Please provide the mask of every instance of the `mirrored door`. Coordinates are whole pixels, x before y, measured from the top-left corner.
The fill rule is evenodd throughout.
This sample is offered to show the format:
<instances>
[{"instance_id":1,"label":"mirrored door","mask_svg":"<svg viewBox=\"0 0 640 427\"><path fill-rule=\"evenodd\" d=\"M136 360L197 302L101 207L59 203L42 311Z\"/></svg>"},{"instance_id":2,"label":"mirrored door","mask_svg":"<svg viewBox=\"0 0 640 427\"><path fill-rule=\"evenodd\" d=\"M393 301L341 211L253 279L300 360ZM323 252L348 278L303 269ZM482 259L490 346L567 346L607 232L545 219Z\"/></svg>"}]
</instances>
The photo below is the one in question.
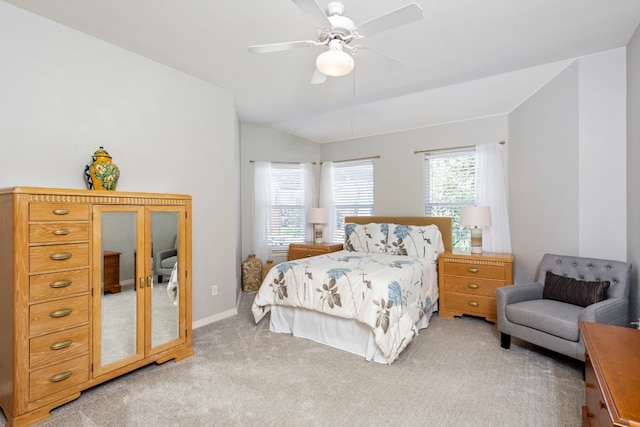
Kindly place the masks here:
<instances>
[{"instance_id":1,"label":"mirrored door","mask_svg":"<svg viewBox=\"0 0 640 427\"><path fill-rule=\"evenodd\" d=\"M139 207L105 206L95 206L94 211L94 229L99 230L94 239L93 256L94 312L100 316L94 316L94 355L95 369L97 373L109 371L144 357L144 336L141 332L144 328L144 299L139 287L143 278L144 262L138 259L138 255L144 247L143 232L144 211Z\"/></svg>"}]
</instances>

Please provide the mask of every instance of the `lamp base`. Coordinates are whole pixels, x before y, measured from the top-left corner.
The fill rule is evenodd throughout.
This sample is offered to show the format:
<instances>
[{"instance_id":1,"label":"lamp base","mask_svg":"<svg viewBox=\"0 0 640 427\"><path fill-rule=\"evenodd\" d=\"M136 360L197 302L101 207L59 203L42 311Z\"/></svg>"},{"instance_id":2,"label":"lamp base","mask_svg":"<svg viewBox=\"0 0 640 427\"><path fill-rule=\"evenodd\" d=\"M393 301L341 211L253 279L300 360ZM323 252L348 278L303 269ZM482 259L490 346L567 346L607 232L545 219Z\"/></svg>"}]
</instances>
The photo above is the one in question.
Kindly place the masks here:
<instances>
[{"instance_id":1,"label":"lamp base","mask_svg":"<svg viewBox=\"0 0 640 427\"><path fill-rule=\"evenodd\" d=\"M323 243L323 225L321 224L314 224L314 243L319 244L319 243Z\"/></svg>"},{"instance_id":2,"label":"lamp base","mask_svg":"<svg viewBox=\"0 0 640 427\"><path fill-rule=\"evenodd\" d=\"M471 253L479 254L482 253L482 228L474 227L475 228L471 228L470 232L471 236Z\"/></svg>"}]
</instances>

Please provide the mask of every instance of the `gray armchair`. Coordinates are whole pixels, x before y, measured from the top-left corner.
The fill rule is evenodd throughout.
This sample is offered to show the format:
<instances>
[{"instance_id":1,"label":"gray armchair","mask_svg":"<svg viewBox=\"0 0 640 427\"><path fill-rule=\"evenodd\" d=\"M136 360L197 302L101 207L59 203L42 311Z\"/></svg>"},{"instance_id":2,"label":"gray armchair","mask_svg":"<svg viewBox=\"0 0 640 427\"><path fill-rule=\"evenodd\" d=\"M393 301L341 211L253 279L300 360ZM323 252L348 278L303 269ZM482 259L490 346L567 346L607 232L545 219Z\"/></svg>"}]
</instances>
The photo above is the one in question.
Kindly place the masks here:
<instances>
[{"instance_id":1,"label":"gray armchair","mask_svg":"<svg viewBox=\"0 0 640 427\"><path fill-rule=\"evenodd\" d=\"M158 277L157 282L161 284L163 280L163 276L170 276L174 266L177 261L177 235L174 241L173 248L161 250L157 251L154 256L155 272Z\"/></svg>"},{"instance_id":2,"label":"gray armchair","mask_svg":"<svg viewBox=\"0 0 640 427\"><path fill-rule=\"evenodd\" d=\"M579 321L628 326L629 294L631 267L630 263L590 258L545 254L541 263L537 283L501 287L496 290L497 314L497 326L501 334L501 347L508 349L513 336L584 362L584 344L578 328ZM606 299L584 307L553 299L543 299L543 290L547 272L583 281L609 281L610 285L606 291Z\"/></svg>"}]
</instances>

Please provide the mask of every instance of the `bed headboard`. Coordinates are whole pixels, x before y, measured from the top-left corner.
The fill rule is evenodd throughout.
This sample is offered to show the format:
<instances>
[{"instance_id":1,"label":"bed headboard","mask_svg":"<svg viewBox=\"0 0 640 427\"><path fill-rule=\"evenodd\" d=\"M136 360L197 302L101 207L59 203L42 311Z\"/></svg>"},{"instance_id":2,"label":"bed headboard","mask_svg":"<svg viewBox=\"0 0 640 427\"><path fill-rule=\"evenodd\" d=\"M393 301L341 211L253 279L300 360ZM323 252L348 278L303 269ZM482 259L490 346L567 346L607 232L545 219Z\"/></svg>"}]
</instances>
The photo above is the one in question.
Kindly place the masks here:
<instances>
[{"instance_id":1,"label":"bed headboard","mask_svg":"<svg viewBox=\"0 0 640 427\"><path fill-rule=\"evenodd\" d=\"M452 219L449 217L430 217L408 216L347 216L345 219L345 223L355 223L359 224L378 223L392 223L404 225L415 225L419 226L424 225L429 225L433 224L437 226L441 233L446 252L452 250Z\"/></svg>"}]
</instances>

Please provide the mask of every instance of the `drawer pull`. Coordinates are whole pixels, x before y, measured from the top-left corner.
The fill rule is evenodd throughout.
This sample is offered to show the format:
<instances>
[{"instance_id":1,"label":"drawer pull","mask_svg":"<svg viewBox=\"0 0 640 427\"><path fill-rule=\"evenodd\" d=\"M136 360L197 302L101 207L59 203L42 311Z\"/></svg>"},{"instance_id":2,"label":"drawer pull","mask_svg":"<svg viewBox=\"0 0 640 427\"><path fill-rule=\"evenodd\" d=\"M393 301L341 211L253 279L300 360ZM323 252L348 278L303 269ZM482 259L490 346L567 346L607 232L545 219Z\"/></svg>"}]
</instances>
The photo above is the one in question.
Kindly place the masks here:
<instances>
[{"instance_id":1,"label":"drawer pull","mask_svg":"<svg viewBox=\"0 0 640 427\"><path fill-rule=\"evenodd\" d=\"M50 283L49 285L50 287L55 289L59 288L63 288L68 286L72 284L72 280L58 280L60 281L55 281Z\"/></svg>"},{"instance_id":2,"label":"drawer pull","mask_svg":"<svg viewBox=\"0 0 640 427\"><path fill-rule=\"evenodd\" d=\"M607 407L606 403L605 403L600 400L599 399L598 404L599 409L604 410L608 409L607 408Z\"/></svg>"},{"instance_id":3,"label":"drawer pull","mask_svg":"<svg viewBox=\"0 0 640 427\"><path fill-rule=\"evenodd\" d=\"M471 273L475 273L479 272L479 269L475 268L468 268L467 271Z\"/></svg>"},{"instance_id":4,"label":"drawer pull","mask_svg":"<svg viewBox=\"0 0 640 427\"><path fill-rule=\"evenodd\" d=\"M59 229L57 230L53 230L52 233L53 235L60 236L68 235L71 232L67 229Z\"/></svg>"},{"instance_id":5,"label":"drawer pull","mask_svg":"<svg viewBox=\"0 0 640 427\"><path fill-rule=\"evenodd\" d=\"M479 287L479 285L478 284L470 283L469 285L468 283L468 288L473 289L478 289Z\"/></svg>"},{"instance_id":6,"label":"drawer pull","mask_svg":"<svg viewBox=\"0 0 640 427\"><path fill-rule=\"evenodd\" d=\"M595 388L595 385L593 383L587 382L585 380L585 387L588 388Z\"/></svg>"},{"instance_id":7,"label":"drawer pull","mask_svg":"<svg viewBox=\"0 0 640 427\"><path fill-rule=\"evenodd\" d=\"M65 371L67 372L60 373L53 376L49 379L51 383L52 382L59 382L65 380L71 376L72 375L72 371Z\"/></svg>"},{"instance_id":8,"label":"drawer pull","mask_svg":"<svg viewBox=\"0 0 640 427\"><path fill-rule=\"evenodd\" d=\"M66 260L71 258L73 254L69 253L58 253L50 255L50 259L53 260Z\"/></svg>"},{"instance_id":9,"label":"drawer pull","mask_svg":"<svg viewBox=\"0 0 640 427\"><path fill-rule=\"evenodd\" d=\"M313 255L309 254L305 254L305 257L310 257Z\"/></svg>"},{"instance_id":10,"label":"drawer pull","mask_svg":"<svg viewBox=\"0 0 640 427\"><path fill-rule=\"evenodd\" d=\"M56 343L52 344L50 347L50 349L55 351L64 349L68 347L72 344L72 340L65 340L67 341L63 341Z\"/></svg>"},{"instance_id":11,"label":"drawer pull","mask_svg":"<svg viewBox=\"0 0 640 427\"><path fill-rule=\"evenodd\" d=\"M69 214L69 210L67 209L55 209L51 212L55 215L65 215Z\"/></svg>"},{"instance_id":12,"label":"drawer pull","mask_svg":"<svg viewBox=\"0 0 640 427\"><path fill-rule=\"evenodd\" d=\"M55 318L61 318L69 315L72 313L72 309L68 308L67 309L63 309L55 311L50 313L50 317Z\"/></svg>"},{"instance_id":13,"label":"drawer pull","mask_svg":"<svg viewBox=\"0 0 640 427\"><path fill-rule=\"evenodd\" d=\"M475 301L468 301L468 305L472 307L478 307L479 305L479 303Z\"/></svg>"}]
</instances>

